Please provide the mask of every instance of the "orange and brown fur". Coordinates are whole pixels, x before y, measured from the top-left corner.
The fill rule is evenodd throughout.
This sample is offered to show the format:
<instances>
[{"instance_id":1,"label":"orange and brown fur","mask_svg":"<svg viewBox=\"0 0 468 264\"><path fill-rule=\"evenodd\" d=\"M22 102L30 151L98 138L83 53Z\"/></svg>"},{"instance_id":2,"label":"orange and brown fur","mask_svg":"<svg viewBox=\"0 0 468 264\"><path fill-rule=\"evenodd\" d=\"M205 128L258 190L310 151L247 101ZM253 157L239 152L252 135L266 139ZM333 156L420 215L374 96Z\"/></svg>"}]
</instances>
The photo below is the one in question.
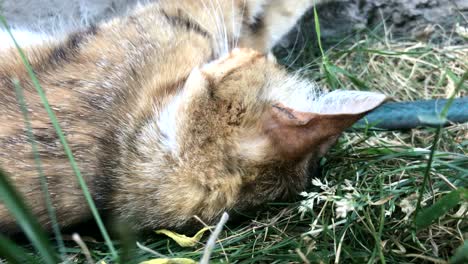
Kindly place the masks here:
<instances>
[{"instance_id":1,"label":"orange and brown fur","mask_svg":"<svg viewBox=\"0 0 468 264\"><path fill-rule=\"evenodd\" d=\"M138 229L163 227L177 229L190 225L195 214L208 223L214 222L223 211L246 210L269 201L288 198L303 190L307 180L306 171L334 142L341 132L382 102L386 97L375 93L335 92L321 96L314 85L286 72L267 52L315 1L243 0L162 0L157 3L142 7L130 15L71 34L64 39L26 48L26 53L56 115L99 209L131 223ZM58 138L15 50L0 50L0 149L0 165L9 175L39 220L47 228L51 227L24 124L11 79L17 78L24 89L35 137L38 143L40 156L60 225L67 226L90 218L90 212ZM15 221L0 203L0 232L16 231Z\"/></svg>"}]
</instances>

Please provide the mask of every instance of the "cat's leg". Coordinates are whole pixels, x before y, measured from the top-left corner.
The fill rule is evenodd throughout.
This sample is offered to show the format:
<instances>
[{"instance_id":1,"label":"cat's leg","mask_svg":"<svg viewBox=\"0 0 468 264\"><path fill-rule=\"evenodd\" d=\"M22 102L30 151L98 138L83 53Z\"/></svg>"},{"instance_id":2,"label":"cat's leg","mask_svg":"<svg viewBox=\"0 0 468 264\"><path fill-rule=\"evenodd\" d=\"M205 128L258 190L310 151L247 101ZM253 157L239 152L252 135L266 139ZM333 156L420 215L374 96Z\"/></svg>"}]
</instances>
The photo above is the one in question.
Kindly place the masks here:
<instances>
[{"instance_id":1,"label":"cat's leg","mask_svg":"<svg viewBox=\"0 0 468 264\"><path fill-rule=\"evenodd\" d=\"M328 0L296 0L292 1L278 0L264 0L262 1L246 0L249 10L251 10L250 15L251 17L246 20L248 25L244 27L240 40L240 46L253 48L257 50L265 53L269 51L285 34L289 32L306 11L310 9L314 4L326 2Z\"/></svg>"}]
</instances>

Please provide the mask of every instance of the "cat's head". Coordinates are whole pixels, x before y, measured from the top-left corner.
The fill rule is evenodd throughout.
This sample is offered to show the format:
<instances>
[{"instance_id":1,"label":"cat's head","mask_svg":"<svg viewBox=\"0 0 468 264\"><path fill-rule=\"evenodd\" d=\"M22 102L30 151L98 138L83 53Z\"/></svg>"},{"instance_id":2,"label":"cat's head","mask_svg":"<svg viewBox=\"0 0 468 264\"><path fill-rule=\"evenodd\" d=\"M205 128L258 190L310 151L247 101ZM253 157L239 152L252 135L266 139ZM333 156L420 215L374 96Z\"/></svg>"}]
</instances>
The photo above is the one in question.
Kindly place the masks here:
<instances>
[{"instance_id":1,"label":"cat's head","mask_svg":"<svg viewBox=\"0 0 468 264\"><path fill-rule=\"evenodd\" d=\"M386 97L382 94L366 92L337 91L322 95L314 84L289 73L271 57L248 49L235 49L227 56L193 70L180 91L165 107L154 126L142 134L148 139L141 142L154 141L154 127L160 131L159 144L164 153L168 173L180 176L172 184L168 178L161 182L165 193L161 199L167 199L167 203L181 203L180 208L191 208L186 214L196 214L208 220L223 210L235 208L240 209L252 207L268 201L289 197L303 190L307 181L307 168L328 150L342 132L365 114L385 101ZM150 165L160 172L162 168L154 165L159 152L154 151L147 154L145 172ZM151 143L145 143L145 149L153 149Z\"/></svg>"},{"instance_id":2,"label":"cat's head","mask_svg":"<svg viewBox=\"0 0 468 264\"><path fill-rule=\"evenodd\" d=\"M270 199L284 196L301 189L305 183L305 169L311 160L316 160L326 152L344 130L387 99L380 93L349 91L336 91L324 94L320 92L314 84L289 73L271 57L249 49L235 49L228 55L204 66L193 70L181 91L163 112L159 120L159 125L164 136L163 144L166 150L180 162L190 167L203 178L205 173L212 172L205 180L231 179L228 177L241 177L241 191L257 192L251 199L261 200L262 193ZM200 167L205 169L198 171Z\"/></svg>"}]
</instances>

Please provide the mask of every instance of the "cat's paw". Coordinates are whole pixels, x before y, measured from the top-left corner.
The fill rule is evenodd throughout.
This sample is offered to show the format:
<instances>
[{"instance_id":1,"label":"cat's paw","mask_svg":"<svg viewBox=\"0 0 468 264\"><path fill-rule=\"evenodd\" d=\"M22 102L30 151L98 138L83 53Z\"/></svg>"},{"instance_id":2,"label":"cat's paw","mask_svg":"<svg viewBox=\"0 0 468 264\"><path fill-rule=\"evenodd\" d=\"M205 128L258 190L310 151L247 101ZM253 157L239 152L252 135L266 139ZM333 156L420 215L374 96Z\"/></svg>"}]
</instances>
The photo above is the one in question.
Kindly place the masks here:
<instances>
[{"instance_id":1,"label":"cat's paw","mask_svg":"<svg viewBox=\"0 0 468 264\"><path fill-rule=\"evenodd\" d=\"M321 1L307 0L285 1L281 0L259 0L255 1L247 1L249 17L247 19L248 26L241 37L241 46L253 48L261 52L267 52L285 35L294 27L299 19L315 4L325 2L324 0Z\"/></svg>"}]
</instances>

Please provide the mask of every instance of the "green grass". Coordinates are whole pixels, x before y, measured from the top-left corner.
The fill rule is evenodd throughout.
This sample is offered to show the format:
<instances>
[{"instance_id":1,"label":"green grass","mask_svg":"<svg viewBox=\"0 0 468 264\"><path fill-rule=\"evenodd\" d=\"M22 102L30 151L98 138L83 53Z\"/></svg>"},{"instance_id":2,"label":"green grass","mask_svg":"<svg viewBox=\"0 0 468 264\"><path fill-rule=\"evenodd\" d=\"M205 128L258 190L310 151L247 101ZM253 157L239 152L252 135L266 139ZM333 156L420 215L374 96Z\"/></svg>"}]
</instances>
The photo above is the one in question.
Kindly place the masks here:
<instances>
[{"instance_id":1,"label":"green grass","mask_svg":"<svg viewBox=\"0 0 468 264\"><path fill-rule=\"evenodd\" d=\"M42 163L40 159L37 147L37 143L34 136L33 132L30 118L28 112L28 107L24 99L24 95L22 87L20 85L18 80L13 80L15 88L16 96L23 114L23 117L27 133L27 136L29 140L31 145L37 172L40 176L41 188L47 206L49 218L50 218L53 228L52 228L54 233L59 250L63 259L65 255L64 250L64 244L60 229L55 212L55 208L53 207L48 187L47 179L43 172Z\"/></svg>"},{"instance_id":2,"label":"green grass","mask_svg":"<svg viewBox=\"0 0 468 264\"><path fill-rule=\"evenodd\" d=\"M465 239L468 235L468 202L467 198L468 176L468 124L440 128L421 128L408 131L396 131L345 133L339 142L321 162L321 174L313 177L312 186L297 202L270 204L262 212L254 212L251 218L240 223L230 223L220 235L218 245L212 252L212 263L421 263L467 263L468 249ZM467 84L463 77L468 69L468 44L453 46L448 43L431 44L408 40L402 41L383 38L373 31L360 33L360 38L350 45L346 44L339 45L330 50L323 50L325 61L311 44L290 56L294 62L291 69L302 69L305 75L316 80L323 88L332 89L339 87L362 90L377 90L393 96L397 100L412 100L424 98L442 98L466 96ZM137 248L125 228L120 228L120 235L115 237L113 243L84 241L91 259L111 263L119 255L122 263L136 263L158 257L201 259L207 238L194 248L182 248L166 237L155 235L136 238L147 249ZM67 261L73 263L86 261L85 251L72 240L65 240L63 251ZM11 258L29 256L22 251L30 251L31 247L27 245L18 246L0 236L0 252L16 252ZM50 249L45 248L29 255L40 263L38 256L48 256ZM33 227L32 234L41 233L37 227ZM39 246L48 244L33 241L33 245ZM109 243L116 246L115 252L108 247Z\"/></svg>"}]
</instances>

